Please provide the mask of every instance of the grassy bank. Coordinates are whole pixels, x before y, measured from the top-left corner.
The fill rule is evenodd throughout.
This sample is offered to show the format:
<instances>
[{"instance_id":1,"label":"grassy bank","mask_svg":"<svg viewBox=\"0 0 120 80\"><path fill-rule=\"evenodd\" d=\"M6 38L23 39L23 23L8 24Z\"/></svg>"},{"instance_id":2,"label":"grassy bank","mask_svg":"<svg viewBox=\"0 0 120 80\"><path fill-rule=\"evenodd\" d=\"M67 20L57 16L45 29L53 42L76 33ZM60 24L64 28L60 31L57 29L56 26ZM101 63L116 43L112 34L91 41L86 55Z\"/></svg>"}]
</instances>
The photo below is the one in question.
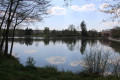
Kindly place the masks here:
<instances>
[{"instance_id":1,"label":"grassy bank","mask_svg":"<svg viewBox=\"0 0 120 80\"><path fill-rule=\"evenodd\" d=\"M73 74L72 72L60 72L55 69L56 68L48 67L43 68L29 67L25 67L21 64L20 64L18 60L13 57L7 57L0 55L0 80L118 80L120 79L114 76L110 76L105 78L106 77L96 75L94 74L95 75L88 73Z\"/></svg>"}]
</instances>

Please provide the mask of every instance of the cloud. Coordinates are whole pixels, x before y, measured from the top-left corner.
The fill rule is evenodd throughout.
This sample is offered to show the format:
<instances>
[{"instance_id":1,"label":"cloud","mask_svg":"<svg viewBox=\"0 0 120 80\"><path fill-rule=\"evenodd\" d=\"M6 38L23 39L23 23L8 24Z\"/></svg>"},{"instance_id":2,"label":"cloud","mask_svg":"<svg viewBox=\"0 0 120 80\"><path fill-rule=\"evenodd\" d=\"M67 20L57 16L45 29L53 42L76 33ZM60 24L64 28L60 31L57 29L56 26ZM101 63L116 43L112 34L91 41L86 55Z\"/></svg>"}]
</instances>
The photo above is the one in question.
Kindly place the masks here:
<instances>
[{"instance_id":1,"label":"cloud","mask_svg":"<svg viewBox=\"0 0 120 80\"><path fill-rule=\"evenodd\" d=\"M51 64L61 64L65 63L66 59L65 57L55 56L56 57L52 57L45 59Z\"/></svg>"},{"instance_id":2,"label":"cloud","mask_svg":"<svg viewBox=\"0 0 120 80\"><path fill-rule=\"evenodd\" d=\"M64 8L58 7L60 6L54 6L56 7L52 7L52 8L48 10L48 14L49 13L53 15L66 15L66 9Z\"/></svg>"},{"instance_id":3,"label":"cloud","mask_svg":"<svg viewBox=\"0 0 120 80\"><path fill-rule=\"evenodd\" d=\"M28 53L36 53L38 51L36 50L26 50L23 52Z\"/></svg>"},{"instance_id":4,"label":"cloud","mask_svg":"<svg viewBox=\"0 0 120 80\"><path fill-rule=\"evenodd\" d=\"M75 11L94 11L95 9L95 5L91 3L92 4L86 4L80 7L76 5L71 6L71 9Z\"/></svg>"},{"instance_id":5,"label":"cloud","mask_svg":"<svg viewBox=\"0 0 120 80\"><path fill-rule=\"evenodd\" d=\"M100 9L108 8L109 7L109 3L104 3L100 5Z\"/></svg>"},{"instance_id":6,"label":"cloud","mask_svg":"<svg viewBox=\"0 0 120 80\"><path fill-rule=\"evenodd\" d=\"M120 25L120 22L116 21L112 22L107 22L101 23L104 25L108 27L111 27Z\"/></svg>"}]
</instances>

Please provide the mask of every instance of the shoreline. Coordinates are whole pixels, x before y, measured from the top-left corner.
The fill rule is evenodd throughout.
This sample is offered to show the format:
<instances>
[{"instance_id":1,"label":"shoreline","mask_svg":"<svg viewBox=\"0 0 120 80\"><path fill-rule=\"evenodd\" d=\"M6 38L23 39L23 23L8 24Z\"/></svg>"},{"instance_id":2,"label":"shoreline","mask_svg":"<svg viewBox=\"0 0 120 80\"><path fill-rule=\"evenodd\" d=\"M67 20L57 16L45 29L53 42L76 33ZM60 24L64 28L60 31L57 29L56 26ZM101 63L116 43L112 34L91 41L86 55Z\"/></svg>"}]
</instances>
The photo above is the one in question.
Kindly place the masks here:
<instances>
[{"instance_id":1,"label":"shoreline","mask_svg":"<svg viewBox=\"0 0 120 80\"><path fill-rule=\"evenodd\" d=\"M109 37L108 40L116 42L120 42L120 40L114 39L111 37Z\"/></svg>"}]
</instances>

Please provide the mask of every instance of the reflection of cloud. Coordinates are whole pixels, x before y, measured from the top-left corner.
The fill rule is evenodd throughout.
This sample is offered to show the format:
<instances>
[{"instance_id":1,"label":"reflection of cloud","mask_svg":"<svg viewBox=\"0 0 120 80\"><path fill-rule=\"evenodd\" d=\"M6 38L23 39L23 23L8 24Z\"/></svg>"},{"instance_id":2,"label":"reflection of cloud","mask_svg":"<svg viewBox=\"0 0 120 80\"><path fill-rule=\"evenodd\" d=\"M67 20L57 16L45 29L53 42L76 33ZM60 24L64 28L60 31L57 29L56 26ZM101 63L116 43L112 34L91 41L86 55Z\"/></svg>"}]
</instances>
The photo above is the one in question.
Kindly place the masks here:
<instances>
[{"instance_id":1,"label":"reflection of cloud","mask_svg":"<svg viewBox=\"0 0 120 80\"><path fill-rule=\"evenodd\" d=\"M38 50L34 50L30 49L32 50L26 50L23 52L28 53L36 53L37 51Z\"/></svg>"},{"instance_id":2,"label":"reflection of cloud","mask_svg":"<svg viewBox=\"0 0 120 80\"><path fill-rule=\"evenodd\" d=\"M15 48L19 47L19 45L15 43L14 43L13 47Z\"/></svg>"},{"instance_id":3,"label":"reflection of cloud","mask_svg":"<svg viewBox=\"0 0 120 80\"><path fill-rule=\"evenodd\" d=\"M83 61L74 61L69 64L72 66L76 66L81 65L79 66L87 67Z\"/></svg>"},{"instance_id":4,"label":"reflection of cloud","mask_svg":"<svg viewBox=\"0 0 120 80\"><path fill-rule=\"evenodd\" d=\"M61 64L65 63L66 59L65 57L55 56L56 57L51 57L46 59L49 63L54 64Z\"/></svg>"}]
</instances>

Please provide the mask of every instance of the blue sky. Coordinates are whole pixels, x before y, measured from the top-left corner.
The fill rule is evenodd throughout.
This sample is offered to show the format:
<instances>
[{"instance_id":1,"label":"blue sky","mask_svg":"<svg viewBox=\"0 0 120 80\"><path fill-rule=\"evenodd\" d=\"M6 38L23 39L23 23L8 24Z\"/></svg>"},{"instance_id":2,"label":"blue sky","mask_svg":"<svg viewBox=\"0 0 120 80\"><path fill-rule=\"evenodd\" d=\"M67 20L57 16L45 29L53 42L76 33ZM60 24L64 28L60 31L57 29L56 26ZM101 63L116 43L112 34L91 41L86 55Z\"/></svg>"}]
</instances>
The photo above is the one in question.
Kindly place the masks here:
<instances>
[{"instance_id":1,"label":"blue sky","mask_svg":"<svg viewBox=\"0 0 120 80\"><path fill-rule=\"evenodd\" d=\"M34 24L33 24L32 28L34 29L38 28L39 29L44 29L44 27L48 27L52 30L54 29L58 30L67 29L70 24L72 24L76 26L77 27L79 27L81 22L84 20L87 26L88 31L89 30L91 29L95 29L99 31L100 31L104 29L107 29L112 28L117 25L120 25L120 24L117 23L119 22L113 22L113 23L109 21L108 21L104 23L100 23L104 20L102 19L107 19L112 16L111 15L103 13L98 11L98 9L104 7L105 5L105 1L103 0L73 0L70 6L66 7L62 6L64 5L64 0L52 0L51 4L54 5L47 11L50 13L49 17L44 19L44 22L40 23L42 22L38 22Z\"/></svg>"}]
</instances>

